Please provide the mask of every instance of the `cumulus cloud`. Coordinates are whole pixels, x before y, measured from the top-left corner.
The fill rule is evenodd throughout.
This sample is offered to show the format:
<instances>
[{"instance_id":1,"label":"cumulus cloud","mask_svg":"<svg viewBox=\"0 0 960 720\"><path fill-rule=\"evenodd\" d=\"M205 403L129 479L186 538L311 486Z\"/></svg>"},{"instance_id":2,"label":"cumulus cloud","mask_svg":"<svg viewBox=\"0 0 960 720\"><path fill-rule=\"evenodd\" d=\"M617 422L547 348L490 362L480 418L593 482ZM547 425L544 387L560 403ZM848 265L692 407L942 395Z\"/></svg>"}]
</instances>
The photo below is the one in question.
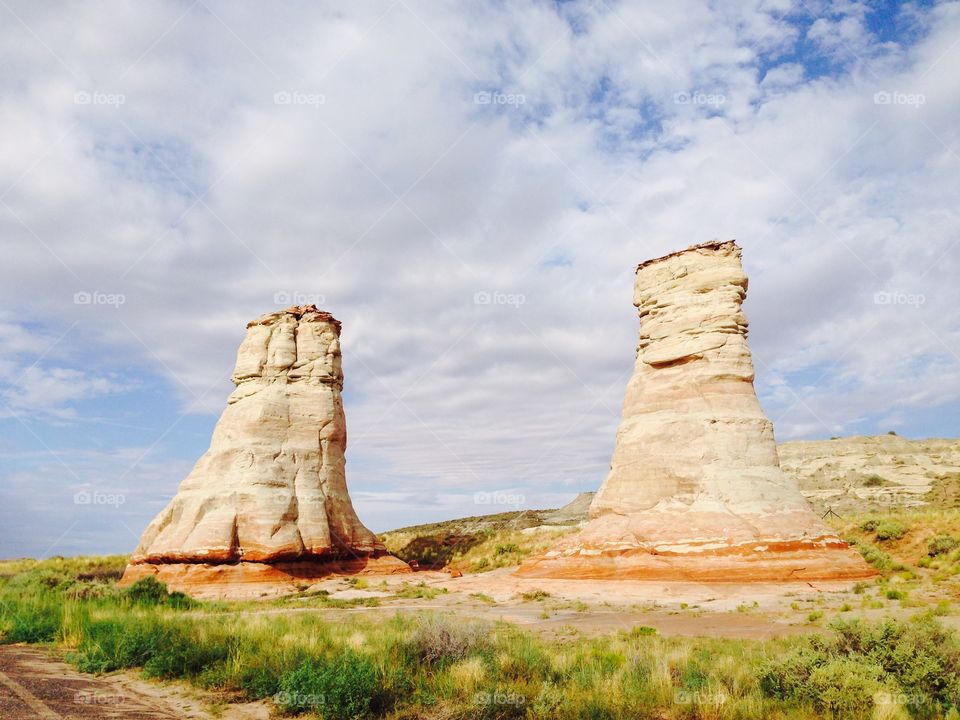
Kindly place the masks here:
<instances>
[{"instance_id":1,"label":"cumulus cloud","mask_svg":"<svg viewBox=\"0 0 960 720\"><path fill-rule=\"evenodd\" d=\"M911 9L903 42L876 38L862 5L756 4L520 3L455 6L412 2L301 6L254 10L223 2L150 2L110 7L92 1L69 4L7 2L0 34L6 69L0 84L0 219L7 259L0 267L5 336L24 350L15 367L33 367L26 380L4 372L6 404L73 409L74 422L103 417L136 387L156 390L138 418L158 437L130 439L115 428L98 440L120 448L149 446L160 463L187 414L211 427L228 391L233 356L247 320L293 298L314 298L343 321L351 486L376 530L417 521L434 512L465 508L474 492L513 489L539 508L599 485L605 473L638 330L630 286L636 262L706 239L736 237L744 247L751 288L747 304L762 400L782 439L876 430L893 417L909 432L915 414L958 407L957 275L960 270L956 61L960 13L956 2ZM171 495L175 479L145 477L145 492L157 499ZM78 446L68 433L52 438L33 428L54 451ZM58 338L75 323L51 356L37 337Z\"/></svg>"}]
</instances>

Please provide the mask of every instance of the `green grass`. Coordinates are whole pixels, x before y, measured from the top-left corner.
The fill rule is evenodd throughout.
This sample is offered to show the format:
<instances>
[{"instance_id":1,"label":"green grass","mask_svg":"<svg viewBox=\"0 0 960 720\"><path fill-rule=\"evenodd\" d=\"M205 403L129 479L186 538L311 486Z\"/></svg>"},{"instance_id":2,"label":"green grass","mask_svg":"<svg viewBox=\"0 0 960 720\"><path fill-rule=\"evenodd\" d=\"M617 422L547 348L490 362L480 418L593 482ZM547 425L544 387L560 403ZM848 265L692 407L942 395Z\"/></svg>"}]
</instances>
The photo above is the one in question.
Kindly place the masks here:
<instances>
[{"instance_id":1,"label":"green grass","mask_svg":"<svg viewBox=\"0 0 960 720\"><path fill-rule=\"evenodd\" d=\"M100 673L133 668L154 679L181 679L230 699L267 699L279 713L334 720L440 718L636 718L742 720L757 718L808 720L816 718L955 718L960 697L960 639L937 618L950 612L949 602L909 620L828 621L822 610L806 611L809 623L824 623L817 635L762 641L659 636L654 629L640 625L606 637L586 638L571 633L558 639L537 636L510 624L473 621L447 614L329 614L340 607L323 593L309 593L264 603L201 603L172 592L151 579L121 590L114 583L120 561L59 561L0 563L0 642L52 643L68 651L68 660L85 672ZM876 588L881 597L904 600L905 591L891 587L892 577L862 588ZM431 598L437 589L407 583L397 595ZM927 538L914 538L911 552L926 556ZM531 590L526 600L553 602L547 593ZM308 612L276 612L288 607Z\"/></svg>"},{"instance_id":2,"label":"green grass","mask_svg":"<svg viewBox=\"0 0 960 720\"><path fill-rule=\"evenodd\" d=\"M190 600L150 580L119 590L108 580L79 580L79 565L35 563L16 572L0 570L0 642L42 642L66 648L69 660L83 671L99 673L134 667L153 679L182 679L231 699L268 699L278 712L332 720L440 718L558 718L746 719L811 720L815 718L945 718L960 701L960 639L931 612L900 620L831 622L818 635L762 641L659 636L651 627L638 626L609 636L553 639L534 635L510 624L473 621L448 614L331 614L322 604L315 612L275 612L286 604L203 603ZM76 594L78 583L101 584L96 593ZM323 595L285 600L290 605L322 601ZM530 600L545 600L547 595L535 592ZM409 585L417 593L431 588Z\"/></svg>"}]
</instances>

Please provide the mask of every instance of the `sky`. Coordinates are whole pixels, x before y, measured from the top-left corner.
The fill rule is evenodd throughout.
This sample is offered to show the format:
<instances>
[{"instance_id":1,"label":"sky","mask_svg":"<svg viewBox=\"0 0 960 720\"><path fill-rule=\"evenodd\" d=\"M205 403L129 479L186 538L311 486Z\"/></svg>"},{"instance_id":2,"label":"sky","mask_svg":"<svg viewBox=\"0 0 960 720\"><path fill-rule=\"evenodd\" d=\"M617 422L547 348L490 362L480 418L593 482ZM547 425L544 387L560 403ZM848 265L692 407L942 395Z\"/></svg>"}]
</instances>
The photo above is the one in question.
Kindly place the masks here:
<instances>
[{"instance_id":1,"label":"sky","mask_svg":"<svg viewBox=\"0 0 960 720\"><path fill-rule=\"evenodd\" d=\"M602 484L639 333L631 286L636 263L701 241L737 238L751 283L746 303L758 395L781 440L895 432L910 438L960 436L960 3L765 1L376 2L263 4L207 0L42 2L0 1L0 557L127 553L205 449L231 386L230 375L247 320L291 304L317 303L343 322L348 485L360 518L373 530L512 509L555 507Z\"/></svg>"}]
</instances>

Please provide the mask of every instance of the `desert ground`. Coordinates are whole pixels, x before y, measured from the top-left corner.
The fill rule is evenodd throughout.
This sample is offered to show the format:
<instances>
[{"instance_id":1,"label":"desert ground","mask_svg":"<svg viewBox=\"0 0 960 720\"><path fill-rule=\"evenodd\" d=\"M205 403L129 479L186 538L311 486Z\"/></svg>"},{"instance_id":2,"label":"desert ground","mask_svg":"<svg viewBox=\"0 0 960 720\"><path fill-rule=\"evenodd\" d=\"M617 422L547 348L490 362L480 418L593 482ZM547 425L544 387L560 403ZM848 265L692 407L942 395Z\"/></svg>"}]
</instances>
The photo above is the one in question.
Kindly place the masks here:
<instances>
[{"instance_id":1,"label":"desert ground","mask_svg":"<svg viewBox=\"0 0 960 720\"><path fill-rule=\"evenodd\" d=\"M815 505L829 501L827 520L877 570L875 578L854 583L701 584L692 582L592 581L516 578L514 568L583 524L589 495L560 510L516 511L397 530L380 536L393 553L420 568L413 575L332 577L282 596L240 601L196 600L148 582L117 589L127 556L4 561L0 566L0 695L8 718L262 718L301 714L321 718L588 717L710 718L955 717L960 665L960 521L956 441L912 441L886 436L781 445L782 460Z\"/></svg>"}]
</instances>

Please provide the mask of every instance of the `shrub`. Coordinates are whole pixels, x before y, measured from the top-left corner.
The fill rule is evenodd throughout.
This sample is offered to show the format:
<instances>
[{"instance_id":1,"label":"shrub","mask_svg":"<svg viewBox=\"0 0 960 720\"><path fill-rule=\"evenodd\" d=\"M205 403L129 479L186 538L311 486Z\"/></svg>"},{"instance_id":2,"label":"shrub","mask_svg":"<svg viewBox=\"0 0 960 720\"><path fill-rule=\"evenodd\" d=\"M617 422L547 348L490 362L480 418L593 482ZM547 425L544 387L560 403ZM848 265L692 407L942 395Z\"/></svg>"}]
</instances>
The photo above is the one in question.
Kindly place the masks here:
<instances>
[{"instance_id":1,"label":"shrub","mask_svg":"<svg viewBox=\"0 0 960 720\"><path fill-rule=\"evenodd\" d=\"M895 565L889 555L873 545L863 543L857 547L866 561L881 571L886 572L892 570Z\"/></svg>"},{"instance_id":2,"label":"shrub","mask_svg":"<svg viewBox=\"0 0 960 720\"><path fill-rule=\"evenodd\" d=\"M172 642L173 630L152 619L125 618L91 621L78 648L69 658L81 671L95 673L111 672L120 669L143 666L160 651Z\"/></svg>"},{"instance_id":3,"label":"shrub","mask_svg":"<svg viewBox=\"0 0 960 720\"><path fill-rule=\"evenodd\" d=\"M432 599L441 594L445 594L449 591L445 588L428 587L423 581L415 585L411 585L407 583L403 583L400 588L394 591L394 597L408 599ZM369 600L377 600L373 598Z\"/></svg>"},{"instance_id":4,"label":"shrub","mask_svg":"<svg viewBox=\"0 0 960 720\"><path fill-rule=\"evenodd\" d=\"M496 545L494 554L497 556L520 552L520 548L517 544L513 543L507 543L505 544L500 544Z\"/></svg>"},{"instance_id":5,"label":"shrub","mask_svg":"<svg viewBox=\"0 0 960 720\"><path fill-rule=\"evenodd\" d=\"M176 609L187 609L195 607L199 604L180 591L168 592L166 585L152 576L148 576L137 581L122 592L122 596L134 605L148 607L162 605L167 605Z\"/></svg>"},{"instance_id":6,"label":"shrub","mask_svg":"<svg viewBox=\"0 0 960 720\"><path fill-rule=\"evenodd\" d=\"M759 676L761 690L767 695L782 701L802 698L808 686L811 673L818 667L825 665L829 659L829 654L821 638L818 636L802 642L799 646L761 665Z\"/></svg>"},{"instance_id":7,"label":"shrub","mask_svg":"<svg viewBox=\"0 0 960 720\"><path fill-rule=\"evenodd\" d=\"M249 698L253 700L257 700L269 697L277 693L280 688L280 675L272 668L265 665L256 665L244 669L240 676L239 684Z\"/></svg>"},{"instance_id":8,"label":"shrub","mask_svg":"<svg viewBox=\"0 0 960 720\"><path fill-rule=\"evenodd\" d=\"M960 643L955 634L943 628L933 617L924 616L906 623L887 619L870 626L857 620L837 621L832 626L836 633L835 646L836 653L862 658L866 661L880 666L901 689L915 700L914 711L940 706L944 708L960 703L960 687L956 679L960 674Z\"/></svg>"},{"instance_id":9,"label":"shrub","mask_svg":"<svg viewBox=\"0 0 960 720\"><path fill-rule=\"evenodd\" d=\"M473 651L485 649L489 644L489 628L486 624L465 622L442 616L427 615L418 619L417 626L409 642L409 646L413 653L421 662L432 663L443 661L459 661Z\"/></svg>"},{"instance_id":10,"label":"shrub","mask_svg":"<svg viewBox=\"0 0 960 720\"><path fill-rule=\"evenodd\" d=\"M945 534L941 534L931 538L928 544L928 556L933 557L949 553L956 549L960 543L953 537Z\"/></svg>"},{"instance_id":11,"label":"shrub","mask_svg":"<svg viewBox=\"0 0 960 720\"><path fill-rule=\"evenodd\" d=\"M893 589L888 589L885 593L885 597L890 600L901 600L905 598L906 594L901 591Z\"/></svg>"},{"instance_id":12,"label":"shrub","mask_svg":"<svg viewBox=\"0 0 960 720\"><path fill-rule=\"evenodd\" d=\"M875 530L877 538L882 541L891 540L897 540L903 537L907 530L905 526L899 522L894 520L888 520L878 524Z\"/></svg>"},{"instance_id":13,"label":"shrub","mask_svg":"<svg viewBox=\"0 0 960 720\"><path fill-rule=\"evenodd\" d=\"M280 689L275 699L285 712L321 711L323 718L331 720L351 720L370 717L388 708L389 700L382 686L380 675L371 661L362 655L347 650L333 656L328 662L318 663L306 661L295 670L284 674L280 680Z\"/></svg>"},{"instance_id":14,"label":"shrub","mask_svg":"<svg viewBox=\"0 0 960 720\"><path fill-rule=\"evenodd\" d=\"M829 639L817 636L802 640L798 646L761 666L760 685L764 694L783 700L808 701L835 717L856 717L866 715L875 693L885 689L911 698L911 712L921 717L929 717L960 703L960 687L956 679L960 674L960 642L954 634L944 629L930 616L906 623L887 619L872 625L855 620L838 620L831 624L835 636Z\"/></svg>"},{"instance_id":15,"label":"shrub","mask_svg":"<svg viewBox=\"0 0 960 720\"><path fill-rule=\"evenodd\" d=\"M171 632L167 640L144 665L144 676L168 679L196 676L205 669L225 660L229 653L229 644L222 639L217 639L210 642L200 641L183 633Z\"/></svg>"},{"instance_id":16,"label":"shrub","mask_svg":"<svg viewBox=\"0 0 960 720\"><path fill-rule=\"evenodd\" d=\"M860 523L860 529L865 532L873 532L876 528L880 521L873 518L869 518Z\"/></svg>"},{"instance_id":17,"label":"shrub","mask_svg":"<svg viewBox=\"0 0 960 720\"><path fill-rule=\"evenodd\" d=\"M154 577L148 576L134 582L130 587L123 591L123 594L131 603L140 605L151 606L159 605L166 599L168 594L165 584L159 581Z\"/></svg>"},{"instance_id":18,"label":"shrub","mask_svg":"<svg viewBox=\"0 0 960 720\"><path fill-rule=\"evenodd\" d=\"M863 485L867 487L875 487L882 486L884 482L883 478L878 475L874 474L869 476L864 480Z\"/></svg>"},{"instance_id":19,"label":"shrub","mask_svg":"<svg viewBox=\"0 0 960 720\"><path fill-rule=\"evenodd\" d=\"M873 664L851 659L840 658L829 661L811 672L808 685L804 693L817 709L837 718L869 718L873 715L874 695L883 689L884 670Z\"/></svg>"},{"instance_id":20,"label":"shrub","mask_svg":"<svg viewBox=\"0 0 960 720\"><path fill-rule=\"evenodd\" d=\"M10 625L2 637L2 643L28 643L49 642L55 639L61 626L62 612L60 605L51 601L38 600L17 603L4 613Z\"/></svg>"}]
</instances>

